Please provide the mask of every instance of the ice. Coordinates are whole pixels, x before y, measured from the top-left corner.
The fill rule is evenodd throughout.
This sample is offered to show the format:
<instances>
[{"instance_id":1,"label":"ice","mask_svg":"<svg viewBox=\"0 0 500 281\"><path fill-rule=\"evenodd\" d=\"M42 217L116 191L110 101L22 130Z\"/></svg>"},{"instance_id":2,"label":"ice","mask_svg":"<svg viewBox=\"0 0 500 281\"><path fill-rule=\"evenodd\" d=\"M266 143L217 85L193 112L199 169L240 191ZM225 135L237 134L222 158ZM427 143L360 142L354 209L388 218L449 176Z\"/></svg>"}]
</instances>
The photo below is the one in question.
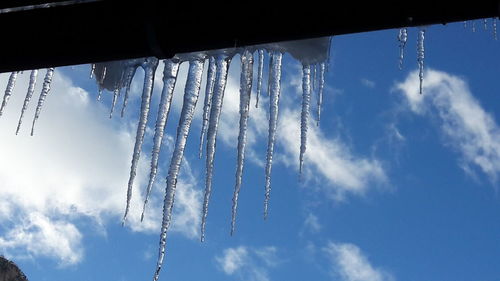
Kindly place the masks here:
<instances>
[{"instance_id":1,"label":"ice","mask_svg":"<svg viewBox=\"0 0 500 281\"><path fill-rule=\"evenodd\" d=\"M201 159L203 150L204 138L207 131L209 119L210 110L211 106L211 102L215 81L216 75L215 77L217 66L215 62L215 57L211 56L209 59L209 63L207 77L204 102L203 111L203 115L201 132L200 137L199 154L199 158Z\"/></svg>"},{"instance_id":2,"label":"ice","mask_svg":"<svg viewBox=\"0 0 500 281\"><path fill-rule=\"evenodd\" d=\"M138 66L128 66L125 71L124 76L124 85L125 89L124 98L121 111L121 116L123 119L124 114L128 101L129 94L132 81L135 74Z\"/></svg>"},{"instance_id":3,"label":"ice","mask_svg":"<svg viewBox=\"0 0 500 281\"><path fill-rule=\"evenodd\" d=\"M303 90L302 99L301 122L301 134L299 164L299 172L301 176L302 170L305 151L306 153L307 139L308 123L310 107L311 91L311 65L303 65L303 69L302 86Z\"/></svg>"},{"instance_id":4,"label":"ice","mask_svg":"<svg viewBox=\"0 0 500 281\"><path fill-rule=\"evenodd\" d=\"M153 57L149 57L143 62L142 66L145 72L143 90L141 103L140 116L136 136L133 155L131 165L130 175L128 183L127 194L127 200L126 207L123 219L123 224L126 221L130 205L133 184L136 174L137 167L140 156L146 128L149 112L150 105L154 82L154 76L158 63L158 59Z\"/></svg>"},{"instance_id":5,"label":"ice","mask_svg":"<svg viewBox=\"0 0 500 281\"><path fill-rule=\"evenodd\" d=\"M28 89L23 105L19 119L18 124L16 131L16 135L18 134L20 129L25 112L27 109L32 96L33 95L36 82L36 79L38 74L38 70L32 70L30 75L30 79Z\"/></svg>"},{"instance_id":6,"label":"ice","mask_svg":"<svg viewBox=\"0 0 500 281\"><path fill-rule=\"evenodd\" d=\"M407 32L407 28L401 28L399 31L398 38L400 51L399 62L399 69L402 69L403 65L404 55L404 51L408 36Z\"/></svg>"},{"instance_id":7,"label":"ice","mask_svg":"<svg viewBox=\"0 0 500 281\"><path fill-rule=\"evenodd\" d=\"M319 126L319 124L321 117L321 111L323 100L323 96L325 80L325 75L326 73L327 63L325 62L319 64L318 90L317 93L318 94L317 99L317 126Z\"/></svg>"},{"instance_id":8,"label":"ice","mask_svg":"<svg viewBox=\"0 0 500 281\"><path fill-rule=\"evenodd\" d=\"M419 68L419 82L420 80L419 87L419 93L422 94L423 87L424 69L424 65L425 51L424 47L425 31L425 27L421 27L419 30L417 44L417 61Z\"/></svg>"},{"instance_id":9,"label":"ice","mask_svg":"<svg viewBox=\"0 0 500 281\"><path fill-rule=\"evenodd\" d=\"M259 97L261 93L262 87L263 70L264 62L264 50L260 49L258 51L258 64L257 81L256 98L256 102L255 107L258 108L259 101Z\"/></svg>"},{"instance_id":10,"label":"ice","mask_svg":"<svg viewBox=\"0 0 500 281\"><path fill-rule=\"evenodd\" d=\"M45 100L50 90L50 88L55 68L48 68L45 76L41 94L40 94L32 125L31 134L31 136L33 136L36 122L37 121L39 117Z\"/></svg>"},{"instance_id":11,"label":"ice","mask_svg":"<svg viewBox=\"0 0 500 281\"><path fill-rule=\"evenodd\" d=\"M141 216L141 222L144 218L144 213L148 202L149 196L157 174L159 156L160 156L161 147L165 129L167 123L173 95L180 63L175 59L170 60L165 60L163 75L163 86L157 117L154 136L151 163L151 168L148 185L146 191L143 209Z\"/></svg>"},{"instance_id":12,"label":"ice","mask_svg":"<svg viewBox=\"0 0 500 281\"><path fill-rule=\"evenodd\" d=\"M117 101L120 91L120 89L118 85L114 90L113 92L113 96L111 108L109 118L111 119L113 115L114 111Z\"/></svg>"},{"instance_id":13,"label":"ice","mask_svg":"<svg viewBox=\"0 0 500 281\"><path fill-rule=\"evenodd\" d=\"M492 18L493 34L494 39L497 40L498 40L497 33L497 18Z\"/></svg>"},{"instance_id":14,"label":"ice","mask_svg":"<svg viewBox=\"0 0 500 281\"><path fill-rule=\"evenodd\" d=\"M219 119L221 113L224 94L227 80L228 70L231 58L224 55L217 57L216 61L217 67L216 79L212 98L210 115L207 136L206 161L206 180L201 227L201 241L203 242L205 238L205 229L208 212L208 208L212 187L212 179L214 164L214 160L216 144L216 139Z\"/></svg>"},{"instance_id":15,"label":"ice","mask_svg":"<svg viewBox=\"0 0 500 281\"><path fill-rule=\"evenodd\" d=\"M235 228L238 199L242 181L243 167L244 162L247 133L247 125L249 114L251 92L252 88L253 70L253 56L251 52L246 50L241 57L240 95L240 106L239 111L240 115L239 124L239 130L237 152L236 182L233 197L232 211L231 228L231 236L234 232Z\"/></svg>"},{"instance_id":16,"label":"ice","mask_svg":"<svg viewBox=\"0 0 500 281\"><path fill-rule=\"evenodd\" d=\"M16 80L19 73L19 71L15 71L10 74L10 76L8 82L3 99L0 109L0 116L4 115L3 114L3 111L5 108L12 94L13 89L15 85Z\"/></svg>"},{"instance_id":17,"label":"ice","mask_svg":"<svg viewBox=\"0 0 500 281\"><path fill-rule=\"evenodd\" d=\"M166 192L164 200L162 225L159 246L159 254L156 269L153 280L157 281L162 267L165 255L167 232L170 225L178 176L180 169L189 131L199 94L204 64L204 60L194 60L190 62L188 78L186 83L184 99L178 126L177 131L176 141L170 164L167 180Z\"/></svg>"},{"instance_id":18,"label":"ice","mask_svg":"<svg viewBox=\"0 0 500 281\"><path fill-rule=\"evenodd\" d=\"M280 95L281 79L281 69L282 53L279 51L272 51L271 58L272 63L270 69L270 79L269 83L270 95L269 127L268 144L265 171L265 190L264 213L264 218L267 218L271 187L271 174L273 155L278 119L278 108Z\"/></svg>"}]
</instances>

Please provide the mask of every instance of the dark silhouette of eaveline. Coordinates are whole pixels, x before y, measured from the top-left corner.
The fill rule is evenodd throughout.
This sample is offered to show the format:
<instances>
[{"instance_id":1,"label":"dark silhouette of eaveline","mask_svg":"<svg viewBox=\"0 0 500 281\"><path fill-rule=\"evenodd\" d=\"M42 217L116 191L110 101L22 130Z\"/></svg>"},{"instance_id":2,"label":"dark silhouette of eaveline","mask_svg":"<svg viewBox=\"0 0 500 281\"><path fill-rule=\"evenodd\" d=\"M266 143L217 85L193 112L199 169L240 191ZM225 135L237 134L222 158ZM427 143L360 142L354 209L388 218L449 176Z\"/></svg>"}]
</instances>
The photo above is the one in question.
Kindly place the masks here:
<instances>
[{"instance_id":1,"label":"dark silhouette of eaveline","mask_svg":"<svg viewBox=\"0 0 500 281\"><path fill-rule=\"evenodd\" d=\"M24 274L18 267L17 265L1 256L0 257L0 281L28 281L27 277Z\"/></svg>"}]
</instances>

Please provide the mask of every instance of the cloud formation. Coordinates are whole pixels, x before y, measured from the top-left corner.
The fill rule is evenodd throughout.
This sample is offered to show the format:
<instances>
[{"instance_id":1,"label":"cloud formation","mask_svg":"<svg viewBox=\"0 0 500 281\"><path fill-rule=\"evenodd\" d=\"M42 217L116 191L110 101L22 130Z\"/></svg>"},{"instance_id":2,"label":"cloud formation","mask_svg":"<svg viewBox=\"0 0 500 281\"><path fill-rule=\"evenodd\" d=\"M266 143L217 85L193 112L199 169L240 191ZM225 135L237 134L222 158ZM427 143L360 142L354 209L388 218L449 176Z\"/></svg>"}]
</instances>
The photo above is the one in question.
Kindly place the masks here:
<instances>
[{"instance_id":1,"label":"cloud formation","mask_svg":"<svg viewBox=\"0 0 500 281\"><path fill-rule=\"evenodd\" d=\"M271 246L267 247L256 248L244 246L240 246L238 247L225 249L221 255L217 255L215 259L219 268L227 275L234 276L239 280L260 281L269 281L269 269L278 265L280 260L277 256L277 249Z\"/></svg>"},{"instance_id":2,"label":"cloud formation","mask_svg":"<svg viewBox=\"0 0 500 281\"><path fill-rule=\"evenodd\" d=\"M457 76L440 71L427 69L424 79L423 95L418 94L418 75L416 71L411 72L404 81L396 84L395 88L402 93L411 111L418 115L425 116L438 120L441 130L449 145L461 154L461 166L468 172L473 172L472 167L478 168L487 175L492 181L496 181L500 172L500 128L490 113L486 112L470 90L465 80Z\"/></svg>"},{"instance_id":3,"label":"cloud formation","mask_svg":"<svg viewBox=\"0 0 500 281\"><path fill-rule=\"evenodd\" d=\"M391 274L382 269L373 266L361 250L356 245L348 243L339 243L329 242L327 246L322 249L327 255L331 263L331 272L334 277L338 277L343 281L393 281L394 279Z\"/></svg>"}]
</instances>

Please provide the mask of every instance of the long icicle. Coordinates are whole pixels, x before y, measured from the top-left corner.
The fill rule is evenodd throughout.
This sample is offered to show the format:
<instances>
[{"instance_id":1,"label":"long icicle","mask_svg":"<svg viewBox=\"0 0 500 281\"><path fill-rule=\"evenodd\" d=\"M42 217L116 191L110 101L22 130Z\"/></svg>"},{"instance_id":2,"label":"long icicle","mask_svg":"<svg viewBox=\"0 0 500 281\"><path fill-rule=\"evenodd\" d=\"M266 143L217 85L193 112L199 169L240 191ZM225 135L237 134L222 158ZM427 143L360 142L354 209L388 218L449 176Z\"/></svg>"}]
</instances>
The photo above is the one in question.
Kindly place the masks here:
<instances>
[{"instance_id":1,"label":"long icicle","mask_svg":"<svg viewBox=\"0 0 500 281\"><path fill-rule=\"evenodd\" d=\"M142 212L141 217L141 223L143 220L145 211L152 188L156 177L160 152L165 129L167 123L173 95L178 73L180 62L176 59L169 60L165 60L163 75L163 87L156 121L154 138L151 161L151 169Z\"/></svg>"},{"instance_id":2,"label":"long icicle","mask_svg":"<svg viewBox=\"0 0 500 281\"><path fill-rule=\"evenodd\" d=\"M209 62L205 92L204 104L203 109L203 113L202 126L200 136L199 154L199 158L201 159L203 150L204 138L207 131L208 126L211 103L212 96L215 83L216 74L216 70L217 66L215 62L215 57L209 57Z\"/></svg>"},{"instance_id":3,"label":"long icicle","mask_svg":"<svg viewBox=\"0 0 500 281\"><path fill-rule=\"evenodd\" d=\"M12 94L13 89L15 85L16 80L19 73L19 71L15 71L10 74L10 75L6 89L4 95L2 103L0 109L0 116L2 116L5 108Z\"/></svg>"},{"instance_id":4,"label":"long icicle","mask_svg":"<svg viewBox=\"0 0 500 281\"><path fill-rule=\"evenodd\" d=\"M136 72L138 66L134 65L132 66L128 66L125 71L124 78L125 76L124 85L125 89L124 98L121 111L121 117L123 118L128 101L131 84L134 76Z\"/></svg>"},{"instance_id":5,"label":"long icicle","mask_svg":"<svg viewBox=\"0 0 500 281\"><path fill-rule=\"evenodd\" d=\"M183 105L177 131L176 141L170 165L166 182L166 192L164 200L162 225L159 246L159 254L156 269L153 280L157 281L162 267L165 254L167 232L170 225L178 176L180 169L185 148L190 128L199 94L204 64L204 60L195 60L190 62L188 78L186 84Z\"/></svg>"},{"instance_id":6,"label":"long icicle","mask_svg":"<svg viewBox=\"0 0 500 281\"><path fill-rule=\"evenodd\" d=\"M34 118L32 123L31 136L33 136L36 122L37 121L39 117L45 100L50 90L52 80L55 68L48 68L45 76L41 94L40 94Z\"/></svg>"},{"instance_id":7,"label":"long icicle","mask_svg":"<svg viewBox=\"0 0 500 281\"><path fill-rule=\"evenodd\" d=\"M259 97L261 93L262 87L263 70L264 62L264 50L260 49L259 51L258 49L258 64L257 81L256 100L256 102L255 107L258 108L259 101Z\"/></svg>"},{"instance_id":8,"label":"long icicle","mask_svg":"<svg viewBox=\"0 0 500 281\"><path fill-rule=\"evenodd\" d=\"M280 94L281 78L281 69L282 53L278 51L274 51L272 54L272 62L270 70L270 76L271 80L269 81L270 97L269 127L268 144L265 171L265 190L264 213L264 219L267 219L268 213L268 207L270 198L271 184L271 173L274 147L278 118L278 110Z\"/></svg>"},{"instance_id":9,"label":"long icicle","mask_svg":"<svg viewBox=\"0 0 500 281\"><path fill-rule=\"evenodd\" d=\"M246 49L241 57L240 95L240 103L239 114L240 112L238 141L237 158L236 181L233 197L231 227L231 235L233 235L235 228L238 199L242 181L243 168L244 162L247 133L247 126L249 114L251 92L252 88L253 70L253 56L251 52Z\"/></svg>"},{"instance_id":10,"label":"long icicle","mask_svg":"<svg viewBox=\"0 0 500 281\"><path fill-rule=\"evenodd\" d=\"M323 62L319 64L319 68L317 98L317 126L319 126L319 124L321 117L321 111L323 100L323 95L325 80L325 76L328 62Z\"/></svg>"},{"instance_id":11,"label":"long icicle","mask_svg":"<svg viewBox=\"0 0 500 281\"><path fill-rule=\"evenodd\" d=\"M301 141L300 146L299 167L299 171L300 177L302 174L302 170L307 143L307 139L308 123L310 107L311 91L311 65L304 64L303 66L302 89L303 89L302 98L301 123Z\"/></svg>"},{"instance_id":12,"label":"long icicle","mask_svg":"<svg viewBox=\"0 0 500 281\"><path fill-rule=\"evenodd\" d=\"M201 227L201 241L203 242L205 238L205 232L206 220L208 213L208 207L211 194L213 169L216 144L216 138L219 120L222 108L223 99L226 85L230 58L225 57L217 57L217 69L216 80L214 88L214 92L212 98L209 124L207 134L206 161L206 180Z\"/></svg>"},{"instance_id":13,"label":"long icicle","mask_svg":"<svg viewBox=\"0 0 500 281\"><path fill-rule=\"evenodd\" d=\"M141 105L141 109L139 121L137 129L136 138L133 155L131 163L130 177L128 182L126 207L123 218L122 223L123 225L126 221L130 205L130 199L131 201L133 183L136 175L136 171L140 156L146 128L151 100L152 90L153 92L154 78L155 73L158 63L158 59L153 57L148 57L142 66L145 72L143 89Z\"/></svg>"},{"instance_id":14,"label":"long icicle","mask_svg":"<svg viewBox=\"0 0 500 281\"><path fill-rule=\"evenodd\" d=\"M18 134L20 129L25 112L27 109L30 101L34 92L35 85L36 83L36 79L38 74L38 70L32 70L30 75L30 79L28 89L23 105L19 119L18 124L16 131L16 135Z\"/></svg>"},{"instance_id":15,"label":"long icicle","mask_svg":"<svg viewBox=\"0 0 500 281\"><path fill-rule=\"evenodd\" d=\"M408 36L407 32L407 28L402 28L399 30L398 39L400 52L399 57L399 69L401 70L403 67L404 55L404 51L406 44Z\"/></svg>"},{"instance_id":16,"label":"long icicle","mask_svg":"<svg viewBox=\"0 0 500 281\"><path fill-rule=\"evenodd\" d=\"M419 93L422 94L423 88L424 68L425 48L424 50L425 29L425 27L421 27L418 34L417 49L417 61L419 68L419 82L420 80L419 87Z\"/></svg>"}]
</instances>

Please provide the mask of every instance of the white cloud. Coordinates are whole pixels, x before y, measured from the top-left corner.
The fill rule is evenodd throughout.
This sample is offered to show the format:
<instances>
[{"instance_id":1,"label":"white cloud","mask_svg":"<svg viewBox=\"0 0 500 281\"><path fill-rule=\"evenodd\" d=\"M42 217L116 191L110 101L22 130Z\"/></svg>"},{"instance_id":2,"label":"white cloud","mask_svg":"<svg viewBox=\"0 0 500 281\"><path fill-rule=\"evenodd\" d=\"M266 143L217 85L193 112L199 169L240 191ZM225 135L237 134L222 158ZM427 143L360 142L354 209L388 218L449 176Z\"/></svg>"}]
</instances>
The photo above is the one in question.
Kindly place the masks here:
<instances>
[{"instance_id":1,"label":"white cloud","mask_svg":"<svg viewBox=\"0 0 500 281\"><path fill-rule=\"evenodd\" d=\"M396 85L396 89L402 92L412 111L417 114L433 117L437 116L440 124L440 128L450 145L462 154L462 166L467 171L471 171L471 166L475 166L489 176L491 180L496 181L500 170L500 129L491 114L485 111L479 102L473 95L464 80L456 76L444 72L428 69L425 73L422 96L418 92L418 76L416 71L410 73L406 80Z\"/></svg>"},{"instance_id":2,"label":"white cloud","mask_svg":"<svg viewBox=\"0 0 500 281\"><path fill-rule=\"evenodd\" d=\"M13 94L3 115L0 119L0 136L2 140L0 166L0 211L0 238L4 246L0 248L12 255L21 256L23 252L33 256L47 256L58 260L62 265L78 263L82 258L84 250L81 241L83 235L77 227L77 220L82 217L90 218L103 228L108 221L119 222L124 211L129 170L136 127L135 120L111 120L107 118L110 109L94 101L94 97L81 88L73 85L71 80L56 68L52 87L37 124L34 138L29 136L30 125L42 83L40 79L19 135L14 134L29 78L29 72L19 76ZM149 174L149 151L146 145L143 152L134 186L130 216L126 226L133 230L156 234L160 228L162 201L161 197L164 189L164 177L160 171L150 207L147 211L144 223L140 223L140 215L142 208L142 195L146 178ZM184 169L179 182L172 230L192 238L196 235L201 193L196 187L196 182L188 169ZM11 240L16 232L37 242ZM67 240L56 248L52 242L62 237ZM6 73L0 76L0 85L5 85L8 78ZM134 109L129 108L130 116L135 115ZM151 116L155 116L156 108L152 108ZM21 220L23 225L16 225Z\"/></svg>"},{"instance_id":3,"label":"white cloud","mask_svg":"<svg viewBox=\"0 0 500 281\"><path fill-rule=\"evenodd\" d=\"M32 213L27 216L19 223L18 223L3 236L0 236L0 248L4 250L8 254L24 256L41 255L54 258L59 260L60 265L69 265L77 263L83 258L83 250L81 244L82 235L74 225L63 220L53 220L39 213ZM27 250L18 252L20 248Z\"/></svg>"},{"instance_id":4,"label":"white cloud","mask_svg":"<svg viewBox=\"0 0 500 281\"><path fill-rule=\"evenodd\" d=\"M216 260L226 274L231 275L242 267L247 265L249 261L248 260L248 252L245 247L241 246L236 248L229 248L224 251L222 256L216 258Z\"/></svg>"},{"instance_id":5,"label":"white cloud","mask_svg":"<svg viewBox=\"0 0 500 281\"><path fill-rule=\"evenodd\" d=\"M374 267L366 257L356 245L348 243L337 243L329 242L327 246L323 250L327 255L331 262L331 272L334 277L339 277L344 281L391 281L395 279L387 272L379 268Z\"/></svg>"},{"instance_id":6,"label":"white cloud","mask_svg":"<svg viewBox=\"0 0 500 281\"><path fill-rule=\"evenodd\" d=\"M305 220L304 221L304 229L312 233L316 233L320 231L322 227L317 216L312 213L308 213L308 214Z\"/></svg>"},{"instance_id":7,"label":"white cloud","mask_svg":"<svg viewBox=\"0 0 500 281\"><path fill-rule=\"evenodd\" d=\"M261 281L269 281L269 269L276 266L281 262L277 255L277 248L270 246L268 247L256 248L244 246L240 246L235 248L228 248L223 251L222 255L215 257L218 266L226 275L235 276L238 280Z\"/></svg>"}]
</instances>

